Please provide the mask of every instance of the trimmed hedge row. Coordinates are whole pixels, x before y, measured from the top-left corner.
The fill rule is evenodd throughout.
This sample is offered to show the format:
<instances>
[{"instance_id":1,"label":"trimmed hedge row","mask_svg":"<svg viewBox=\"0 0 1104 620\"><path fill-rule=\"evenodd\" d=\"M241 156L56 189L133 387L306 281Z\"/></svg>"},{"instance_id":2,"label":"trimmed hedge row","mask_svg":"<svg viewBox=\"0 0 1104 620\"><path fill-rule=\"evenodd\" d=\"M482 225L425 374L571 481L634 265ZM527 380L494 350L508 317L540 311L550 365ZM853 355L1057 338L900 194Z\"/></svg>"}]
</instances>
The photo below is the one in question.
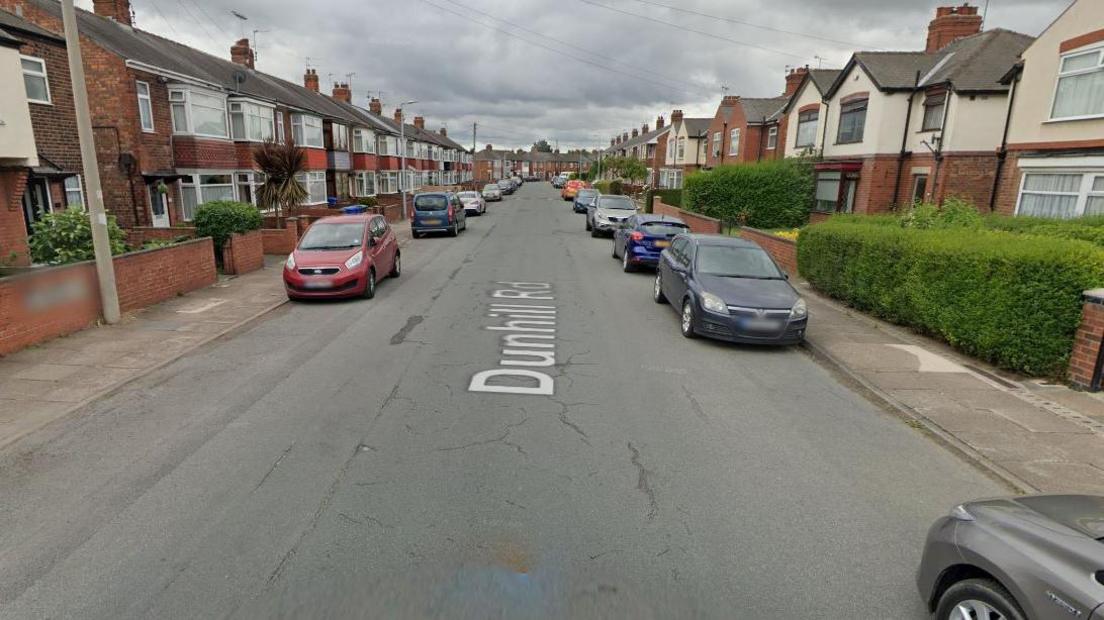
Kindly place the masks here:
<instances>
[{"instance_id":1,"label":"trimmed hedge row","mask_svg":"<svg viewBox=\"0 0 1104 620\"><path fill-rule=\"evenodd\" d=\"M807 222L815 191L814 173L810 162L799 160L776 160L749 164L721 165L709 171L691 174L686 178L684 186L684 208L718 219L738 222L760 229L791 228L803 225Z\"/></svg>"},{"instance_id":2,"label":"trimmed hedge row","mask_svg":"<svg viewBox=\"0 0 1104 620\"><path fill-rule=\"evenodd\" d=\"M217 258L221 256L222 247L233 233L243 233L262 228L263 224L263 219L257 208L250 204L232 201L212 201L199 205L196 211L194 221L197 236L208 236L212 237Z\"/></svg>"},{"instance_id":3,"label":"trimmed hedge row","mask_svg":"<svg viewBox=\"0 0 1104 620\"><path fill-rule=\"evenodd\" d=\"M594 183L594 187L602 194L619 195L623 194L623 183L619 180L602 180Z\"/></svg>"},{"instance_id":4,"label":"trimmed hedge row","mask_svg":"<svg viewBox=\"0 0 1104 620\"><path fill-rule=\"evenodd\" d=\"M1034 375L1060 376L1065 373L1082 310L1081 292L1104 284L1104 250L1084 241L975 230L917 230L841 218L803 229L798 242L799 273L821 291L859 309L943 339L961 351L1002 367Z\"/></svg>"},{"instance_id":5,"label":"trimmed hedge row","mask_svg":"<svg viewBox=\"0 0 1104 620\"><path fill-rule=\"evenodd\" d=\"M677 207L681 207L683 202L683 191L680 189L652 189L647 192L644 203L646 213L653 213L653 198L658 197L666 204Z\"/></svg>"},{"instance_id":6,"label":"trimmed hedge row","mask_svg":"<svg viewBox=\"0 0 1104 620\"><path fill-rule=\"evenodd\" d=\"M1096 216L1065 220L1031 217L990 216L984 218L985 226L991 229L1018 233L1087 241L1098 246L1104 247L1104 216Z\"/></svg>"}]
</instances>

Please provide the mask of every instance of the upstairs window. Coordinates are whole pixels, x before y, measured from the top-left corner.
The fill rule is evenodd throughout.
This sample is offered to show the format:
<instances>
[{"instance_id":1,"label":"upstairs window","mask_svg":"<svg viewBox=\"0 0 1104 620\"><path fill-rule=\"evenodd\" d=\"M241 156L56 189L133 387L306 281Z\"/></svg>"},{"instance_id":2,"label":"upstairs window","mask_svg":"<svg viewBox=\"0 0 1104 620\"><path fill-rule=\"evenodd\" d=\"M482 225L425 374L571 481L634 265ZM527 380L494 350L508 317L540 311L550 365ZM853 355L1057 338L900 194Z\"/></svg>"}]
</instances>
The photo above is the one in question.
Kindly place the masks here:
<instances>
[{"instance_id":1,"label":"upstairs window","mask_svg":"<svg viewBox=\"0 0 1104 620\"><path fill-rule=\"evenodd\" d=\"M237 102L233 101L229 103L232 135L234 140L243 141L264 141L273 139L274 133L274 109L269 107L250 102Z\"/></svg>"},{"instance_id":2,"label":"upstairs window","mask_svg":"<svg viewBox=\"0 0 1104 620\"><path fill-rule=\"evenodd\" d=\"M154 128L152 108L149 85L147 82L136 81L136 89L138 105L140 124L143 131L148 132L153 132Z\"/></svg>"},{"instance_id":3,"label":"upstairs window","mask_svg":"<svg viewBox=\"0 0 1104 620\"><path fill-rule=\"evenodd\" d=\"M819 118L819 109L814 109L799 113L798 117L797 134L795 143L795 147L800 148L815 147Z\"/></svg>"},{"instance_id":4,"label":"upstairs window","mask_svg":"<svg viewBox=\"0 0 1104 620\"><path fill-rule=\"evenodd\" d=\"M322 121L319 117L303 114L292 114L292 120L293 140L298 146L317 148L324 148Z\"/></svg>"},{"instance_id":5,"label":"upstairs window","mask_svg":"<svg viewBox=\"0 0 1104 620\"><path fill-rule=\"evenodd\" d=\"M677 143L677 161L682 161L685 157L685 145L686 139L683 137L679 137Z\"/></svg>"},{"instance_id":6,"label":"upstairs window","mask_svg":"<svg viewBox=\"0 0 1104 620\"><path fill-rule=\"evenodd\" d=\"M840 107L840 113L837 143L841 144L852 143L858 143L863 141L864 127L868 104L868 99L859 99L843 103Z\"/></svg>"},{"instance_id":7,"label":"upstairs window","mask_svg":"<svg viewBox=\"0 0 1104 620\"><path fill-rule=\"evenodd\" d=\"M921 131L936 131L941 129L946 105L946 92L939 93L927 96L924 101L924 110Z\"/></svg>"},{"instance_id":8,"label":"upstairs window","mask_svg":"<svg viewBox=\"0 0 1104 620\"><path fill-rule=\"evenodd\" d=\"M353 131L353 151L359 153L376 153L376 138L374 133L369 130L362 128L355 128Z\"/></svg>"},{"instance_id":9,"label":"upstairs window","mask_svg":"<svg viewBox=\"0 0 1104 620\"><path fill-rule=\"evenodd\" d=\"M169 91L170 107L173 119L174 133L192 134L205 137L228 138L226 103L225 97L184 89L173 89Z\"/></svg>"},{"instance_id":10,"label":"upstairs window","mask_svg":"<svg viewBox=\"0 0 1104 620\"><path fill-rule=\"evenodd\" d=\"M722 147L721 143L722 141L722 132L714 132L713 137L713 157L719 157L721 153ZM636 154L636 150L634 148L634 158Z\"/></svg>"},{"instance_id":11,"label":"upstairs window","mask_svg":"<svg viewBox=\"0 0 1104 620\"><path fill-rule=\"evenodd\" d=\"M1104 115L1104 48L1082 52L1062 56L1052 110L1051 119L1071 119Z\"/></svg>"},{"instance_id":12,"label":"upstairs window","mask_svg":"<svg viewBox=\"0 0 1104 620\"><path fill-rule=\"evenodd\" d=\"M778 128L777 126L773 126L769 128L768 133L766 149L770 150L774 150L777 146Z\"/></svg>"},{"instance_id":13,"label":"upstairs window","mask_svg":"<svg viewBox=\"0 0 1104 620\"><path fill-rule=\"evenodd\" d=\"M730 130L730 135L729 156L738 156L739 152L741 135L741 130L738 128L734 128Z\"/></svg>"},{"instance_id":14,"label":"upstairs window","mask_svg":"<svg viewBox=\"0 0 1104 620\"><path fill-rule=\"evenodd\" d=\"M44 60L28 56L21 56L20 58L26 94L28 101L33 103L50 104L51 100L46 67Z\"/></svg>"},{"instance_id":15,"label":"upstairs window","mask_svg":"<svg viewBox=\"0 0 1104 620\"><path fill-rule=\"evenodd\" d=\"M348 151L349 141L347 126L336 123L331 123L332 146L332 150L339 151Z\"/></svg>"}]
</instances>

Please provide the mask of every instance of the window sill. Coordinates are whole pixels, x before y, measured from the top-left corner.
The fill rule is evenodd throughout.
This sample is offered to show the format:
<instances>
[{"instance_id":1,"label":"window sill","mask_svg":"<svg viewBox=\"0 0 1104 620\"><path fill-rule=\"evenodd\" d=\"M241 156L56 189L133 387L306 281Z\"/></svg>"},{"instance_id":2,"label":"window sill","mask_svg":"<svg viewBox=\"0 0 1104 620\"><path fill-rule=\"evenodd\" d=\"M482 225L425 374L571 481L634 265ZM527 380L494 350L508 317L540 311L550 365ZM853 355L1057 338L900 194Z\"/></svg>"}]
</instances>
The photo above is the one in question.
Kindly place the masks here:
<instances>
[{"instance_id":1,"label":"window sill","mask_svg":"<svg viewBox=\"0 0 1104 620\"><path fill-rule=\"evenodd\" d=\"M27 99L27 102L33 104L40 105L53 106L53 103L50 101L35 100Z\"/></svg>"},{"instance_id":2,"label":"window sill","mask_svg":"<svg viewBox=\"0 0 1104 620\"><path fill-rule=\"evenodd\" d=\"M1097 115L1090 115L1060 118L1043 121L1041 124L1053 124L1071 122L1090 120L1100 120L1104 119L1104 114L1099 114Z\"/></svg>"},{"instance_id":3,"label":"window sill","mask_svg":"<svg viewBox=\"0 0 1104 620\"><path fill-rule=\"evenodd\" d=\"M841 145L862 144L863 140L859 140L845 141L837 141L832 144L834 145Z\"/></svg>"}]
</instances>

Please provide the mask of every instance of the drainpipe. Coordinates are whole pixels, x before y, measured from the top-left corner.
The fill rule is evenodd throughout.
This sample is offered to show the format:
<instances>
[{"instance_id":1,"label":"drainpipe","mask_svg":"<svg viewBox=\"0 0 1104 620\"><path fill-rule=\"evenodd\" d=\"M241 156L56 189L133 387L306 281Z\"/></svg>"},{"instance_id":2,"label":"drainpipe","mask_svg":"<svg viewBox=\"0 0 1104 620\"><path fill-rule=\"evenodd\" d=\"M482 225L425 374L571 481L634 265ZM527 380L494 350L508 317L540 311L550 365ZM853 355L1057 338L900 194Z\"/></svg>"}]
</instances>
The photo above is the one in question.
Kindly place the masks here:
<instances>
[{"instance_id":1,"label":"drainpipe","mask_svg":"<svg viewBox=\"0 0 1104 620\"><path fill-rule=\"evenodd\" d=\"M939 174L943 158L943 154L944 140L947 120L950 108L952 90L948 88L945 94L945 99L943 117L941 120L941 125L939 137L939 146L935 153L936 164L932 179L933 198L937 197L933 193L937 191ZM941 200L937 203L941 204Z\"/></svg>"},{"instance_id":2,"label":"drainpipe","mask_svg":"<svg viewBox=\"0 0 1104 620\"><path fill-rule=\"evenodd\" d=\"M912 107L919 83L920 77L920 73L918 70L915 75L914 86L909 95L905 121L906 121L902 137L901 146L898 158L898 166L894 189L893 198L894 204L892 210L896 210L896 204L898 201L903 165L906 155L906 150L907 140L910 128Z\"/></svg>"},{"instance_id":3,"label":"drainpipe","mask_svg":"<svg viewBox=\"0 0 1104 620\"><path fill-rule=\"evenodd\" d=\"M722 125L722 136L720 158L720 163L723 165L726 151L724 147L724 142L728 136L728 125L726 120Z\"/></svg>"},{"instance_id":4,"label":"drainpipe","mask_svg":"<svg viewBox=\"0 0 1104 620\"><path fill-rule=\"evenodd\" d=\"M1008 108L1006 112L1006 117L1002 134L1002 139L1000 147L997 153L997 161L993 185L991 191L989 203L989 209L991 213L995 210L995 203L1007 154L1007 141L1015 95L1017 91L1017 85L1021 75L1017 72L1010 85Z\"/></svg>"},{"instance_id":5,"label":"drainpipe","mask_svg":"<svg viewBox=\"0 0 1104 620\"><path fill-rule=\"evenodd\" d=\"M825 107L823 116L820 120L822 132L821 152L820 155L823 160L824 151L826 144L827 129L829 117L830 105L829 101L822 98L822 102Z\"/></svg>"},{"instance_id":6,"label":"drainpipe","mask_svg":"<svg viewBox=\"0 0 1104 620\"><path fill-rule=\"evenodd\" d=\"M760 128L759 140L757 156L756 162L760 162L762 158L763 146L763 141L764 133L766 130L766 123L767 117L763 116Z\"/></svg>"}]
</instances>

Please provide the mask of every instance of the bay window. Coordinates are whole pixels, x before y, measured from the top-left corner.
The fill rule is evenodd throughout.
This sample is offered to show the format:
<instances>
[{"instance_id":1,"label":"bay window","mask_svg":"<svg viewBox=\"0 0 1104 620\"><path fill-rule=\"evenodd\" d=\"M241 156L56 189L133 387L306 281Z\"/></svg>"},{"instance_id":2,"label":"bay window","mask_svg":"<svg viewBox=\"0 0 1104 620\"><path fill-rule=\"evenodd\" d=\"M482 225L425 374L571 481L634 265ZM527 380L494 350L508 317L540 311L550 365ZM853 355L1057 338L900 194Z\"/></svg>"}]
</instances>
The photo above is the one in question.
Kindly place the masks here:
<instances>
[{"instance_id":1,"label":"bay window","mask_svg":"<svg viewBox=\"0 0 1104 620\"><path fill-rule=\"evenodd\" d=\"M815 147L819 118L819 109L814 109L799 113L798 117L797 134L794 147L799 148Z\"/></svg>"},{"instance_id":2,"label":"bay window","mask_svg":"<svg viewBox=\"0 0 1104 620\"><path fill-rule=\"evenodd\" d=\"M923 102L924 110L921 131L936 131L941 129L946 105L946 93L942 92L937 94L927 96Z\"/></svg>"},{"instance_id":3,"label":"bay window","mask_svg":"<svg viewBox=\"0 0 1104 620\"><path fill-rule=\"evenodd\" d=\"M816 181L814 210L819 212L832 213L836 211L838 203L840 185L842 174L837 171L825 171L817 174Z\"/></svg>"},{"instance_id":4,"label":"bay window","mask_svg":"<svg viewBox=\"0 0 1104 620\"><path fill-rule=\"evenodd\" d=\"M231 101L229 105L231 126L231 133L234 140L259 142L274 139L274 108L247 101Z\"/></svg>"},{"instance_id":5,"label":"bay window","mask_svg":"<svg viewBox=\"0 0 1104 620\"><path fill-rule=\"evenodd\" d=\"M738 156L741 136L741 128L734 128L730 130L730 135L729 156Z\"/></svg>"},{"instance_id":6,"label":"bay window","mask_svg":"<svg viewBox=\"0 0 1104 620\"><path fill-rule=\"evenodd\" d=\"M389 171L379 173L378 178L378 186L377 191L382 194L399 193L399 188L398 171Z\"/></svg>"},{"instance_id":7,"label":"bay window","mask_svg":"<svg viewBox=\"0 0 1104 620\"><path fill-rule=\"evenodd\" d=\"M257 207L257 191L260 186L264 184L266 178L264 173L255 171L245 171L236 174L237 196L237 201L252 204Z\"/></svg>"},{"instance_id":8,"label":"bay window","mask_svg":"<svg viewBox=\"0 0 1104 620\"><path fill-rule=\"evenodd\" d=\"M297 113L292 115L292 134L294 143L303 147L324 148L322 124L322 119L318 117L305 114Z\"/></svg>"},{"instance_id":9,"label":"bay window","mask_svg":"<svg viewBox=\"0 0 1104 620\"><path fill-rule=\"evenodd\" d=\"M353 151L359 153L376 153L376 138L374 133L369 130L362 128L355 128L353 131Z\"/></svg>"},{"instance_id":10,"label":"bay window","mask_svg":"<svg viewBox=\"0 0 1104 620\"><path fill-rule=\"evenodd\" d=\"M233 175L229 173L217 173L215 174L198 174L186 175L181 178L182 215L184 220L193 221L197 206L214 201L231 201L235 199Z\"/></svg>"},{"instance_id":11,"label":"bay window","mask_svg":"<svg viewBox=\"0 0 1104 620\"><path fill-rule=\"evenodd\" d=\"M296 180L307 190L308 195L302 204L309 205L327 203L326 188L326 177L324 171L309 171L300 173L295 176Z\"/></svg>"},{"instance_id":12,"label":"bay window","mask_svg":"<svg viewBox=\"0 0 1104 620\"><path fill-rule=\"evenodd\" d=\"M1063 219L1093 215L1104 215L1104 170L1089 172L1028 172L1023 175L1016 215L1045 217Z\"/></svg>"},{"instance_id":13,"label":"bay window","mask_svg":"<svg viewBox=\"0 0 1104 620\"><path fill-rule=\"evenodd\" d=\"M226 100L224 96L202 92L192 89L171 89L169 92L170 108L173 120L174 133L191 134L205 137L228 138Z\"/></svg>"},{"instance_id":14,"label":"bay window","mask_svg":"<svg viewBox=\"0 0 1104 620\"><path fill-rule=\"evenodd\" d=\"M332 146L332 150L339 151L348 151L349 142L347 126L336 123L332 123L331 126Z\"/></svg>"},{"instance_id":15,"label":"bay window","mask_svg":"<svg viewBox=\"0 0 1104 620\"><path fill-rule=\"evenodd\" d=\"M846 102L841 104L837 137L837 143L841 144L862 142L863 138L865 121L868 103L868 99L863 98Z\"/></svg>"},{"instance_id":16,"label":"bay window","mask_svg":"<svg viewBox=\"0 0 1104 620\"><path fill-rule=\"evenodd\" d=\"M382 156L396 156L399 154L398 149L398 141L396 137L392 136L378 136L378 154Z\"/></svg>"},{"instance_id":17,"label":"bay window","mask_svg":"<svg viewBox=\"0 0 1104 620\"><path fill-rule=\"evenodd\" d=\"M1084 52L1073 53L1062 56L1051 115L1052 120L1091 117L1104 115L1104 47Z\"/></svg>"},{"instance_id":18,"label":"bay window","mask_svg":"<svg viewBox=\"0 0 1104 620\"><path fill-rule=\"evenodd\" d=\"M355 187L354 192L357 197L367 197L376 195L376 184L375 173L362 171L355 174Z\"/></svg>"}]
</instances>

